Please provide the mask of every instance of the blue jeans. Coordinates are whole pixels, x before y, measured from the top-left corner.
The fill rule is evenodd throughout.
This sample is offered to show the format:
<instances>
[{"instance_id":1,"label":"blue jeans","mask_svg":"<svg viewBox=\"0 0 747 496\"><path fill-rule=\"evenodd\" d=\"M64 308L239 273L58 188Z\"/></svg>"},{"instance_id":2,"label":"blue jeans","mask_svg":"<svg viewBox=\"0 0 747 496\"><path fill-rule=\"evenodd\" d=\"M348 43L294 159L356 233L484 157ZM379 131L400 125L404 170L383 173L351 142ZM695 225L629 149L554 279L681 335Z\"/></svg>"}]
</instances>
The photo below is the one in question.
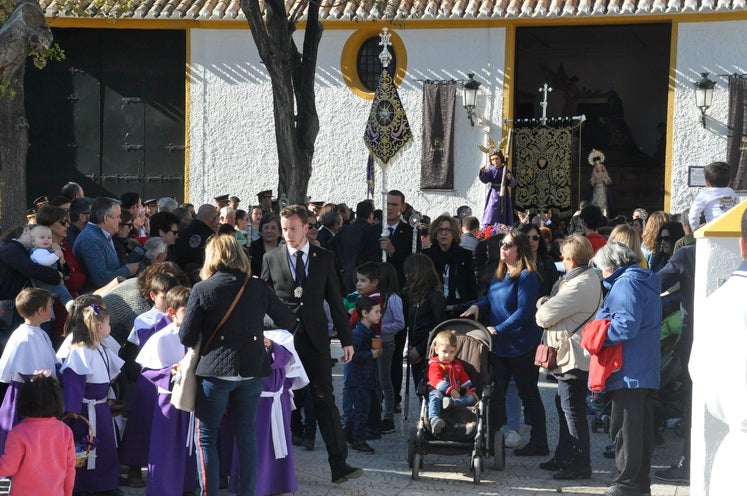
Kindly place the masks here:
<instances>
[{"instance_id":1,"label":"blue jeans","mask_svg":"<svg viewBox=\"0 0 747 496\"><path fill-rule=\"evenodd\" d=\"M558 378L558 387L555 401L559 419L559 435L558 444L555 453L556 458L564 461L574 468L585 469L590 467L590 441L589 430L586 415L586 398L588 378L588 374L584 374L585 378L563 380Z\"/></svg>"},{"instance_id":2,"label":"blue jeans","mask_svg":"<svg viewBox=\"0 0 747 496\"><path fill-rule=\"evenodd\" d=\"M236 444L239 457L240 476L238 495L243 496L253 496L255 491L255 482L257 463L257 449L255 437L255 421L262 385L262 377L236 381L231 381L210 377L201 377L197 395L195 443L197 447L197 470L202 496L217 496L219 492L219 460L217 444L221 421L228 406L230 405L236 436Z\"/></svg>"},{"instance_id":3,"label":"blue jeans","mask_svg":"<svg viewBox=\"0 0 747 496\"><path fill-rule=\"evenodd\" d=\"M429 393L428 414L429 418L441 417L442 404L442 400L445 396L442 392L436 389L431 389ZM464 407L472 405L475 403L475 399L473 395L469 395L465 394L458 398L453 399L454 403L453 404L454 407Z\"/></svg>"}]
</instances>

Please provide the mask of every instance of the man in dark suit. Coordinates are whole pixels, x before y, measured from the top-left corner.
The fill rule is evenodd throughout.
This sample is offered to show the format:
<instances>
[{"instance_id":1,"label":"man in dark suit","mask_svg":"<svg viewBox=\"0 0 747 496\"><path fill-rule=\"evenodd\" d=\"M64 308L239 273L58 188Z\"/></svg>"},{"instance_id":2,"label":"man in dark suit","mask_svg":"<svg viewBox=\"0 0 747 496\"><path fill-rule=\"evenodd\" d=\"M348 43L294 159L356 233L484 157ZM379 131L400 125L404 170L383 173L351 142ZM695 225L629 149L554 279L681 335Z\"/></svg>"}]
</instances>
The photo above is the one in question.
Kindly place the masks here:
<instances>
[{"instance_id":1,"label":"man in dark suit","mask_svg":"<svg viewBox=\"0 0 747 496\"><path fill-rule=\"evenodd\" d=\"M261 277L272 286L280 300L288 306L296 316L295 347L309 377L318 425L327 448L333 483L337 483L361 476L364 471L346 464L347 445L333 394L330 351L327 322L323 304L327 302L343 348L343 363L349 362L353 357L352 335L344 307L335 268L334 255L325 249L313 246L307 241L308 213L303 205L293 205L281 210L281 227L286 243L264 254Z\"/></svg>"},{"instance_id":2,"label":"man in dark suit","mask_svg":"<svg viewBox=\"0 0 747 496\"><path fill-rule=\"evenodd\" d=\"M330 246L337 256L342 270L342 287L344 296L355 290L356 274L355 268L366 262L381 261L381 252L377 241L380 234L377 228L372 224L373 214L373 204L369 201L363 201L357 204L355 221L342 229L334 238Z\"/></svg>"},{"instance_id":3,"label":"man in dark suit","mask_svg":"<svg viewBox=\"0 0 747 496\"><path fill-rule=\"evenodd\" d=\"M342 226L342 216L337 210L329 209L318 218L318 220L321 225L318 231L317 240L324 248L328 248L338 232L339 232Z\"/></svg>"},{"instance_id":4,"label":"man in dark suit","mask_svg":"<svg viewBox=\"0 0 747 496\"><path fill-rule=\"evenodd\" d=\"M392 264L397 272L400 288L404 288L405 284L404 269L404 263L407 257L412 254L413 234L413 228L402 219L402 215L407 207L404 194L397 190L390 190L387 196L386 225L383 230L388 235L382 235L379 241L380 247L387 255L387 262ZM395 412L400 412L402 378L402 365L400 361L393 359L391 373L395 396ZM402 357L406 338L406 331L403 329L395 335L394 357Z\"/></svg>"}]
</instances>

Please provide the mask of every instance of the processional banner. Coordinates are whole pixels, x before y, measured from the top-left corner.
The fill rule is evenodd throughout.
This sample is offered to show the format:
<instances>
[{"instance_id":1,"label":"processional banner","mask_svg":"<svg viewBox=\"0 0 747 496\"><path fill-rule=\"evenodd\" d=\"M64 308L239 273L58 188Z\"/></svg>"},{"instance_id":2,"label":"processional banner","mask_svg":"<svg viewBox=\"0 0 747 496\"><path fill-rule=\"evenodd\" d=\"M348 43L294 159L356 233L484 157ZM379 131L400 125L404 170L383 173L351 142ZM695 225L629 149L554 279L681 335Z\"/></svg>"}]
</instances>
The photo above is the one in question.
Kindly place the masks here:
<instances>
[{"instance_id":1,"label":"processional banner","mask_svg":"<svg viewBox=\"0 0 747 496\"><path fill-rule=\"evenodd\" d=\"M738 75L731 75L729 79L729 103L726 162L731 166L732 187L736 190L747 190L747 80Z\"/></svg>"},{"instance_id":2,"label":"processional banner","mask_svg":"<svg viewBox=\"0 0 747 496\"><path fill-rule=\"evenodd\" d=\"M572 137L573 127L556 128L544 126L519 128L514 130L514 167L517 184L514 195L515 207L520 210L553 208L559 211L560 216L568 216L572 214L571 197L571 179Z\"/></svg>"},{"instance_id":3,"label":"processional banner","mask_svg":"<svg viewBox=\"0 0 747 496\"><path fill-rule=\"evenodd\" d=\"M454 188L454 164L453 157L454 119L456 96L456 81L434 83L426 80L423 85L423 122L421 172L420 189L443 189L450 190Z\"/></svg>"},{"instance_id":4,"label":"processional banner","mask_svg":"<svg viewBox=\"0 0 747 496\"><path fill-rule=\"evenodd\" d=\"M407 117L391 75L385 68L381 73L380 79L375 93L364 136L365 143L370 152L381 164L385 164L412 140L412 134Z\"/></svg>"}]
</instances>

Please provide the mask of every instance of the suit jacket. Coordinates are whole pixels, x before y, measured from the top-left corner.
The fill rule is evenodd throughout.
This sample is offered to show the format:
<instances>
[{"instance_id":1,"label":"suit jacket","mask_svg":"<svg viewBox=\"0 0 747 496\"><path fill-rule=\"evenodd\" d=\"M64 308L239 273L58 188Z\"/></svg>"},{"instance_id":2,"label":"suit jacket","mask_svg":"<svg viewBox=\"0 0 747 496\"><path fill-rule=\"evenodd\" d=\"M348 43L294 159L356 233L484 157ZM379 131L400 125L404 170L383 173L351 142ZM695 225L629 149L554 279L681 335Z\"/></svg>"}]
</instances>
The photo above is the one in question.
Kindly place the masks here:
<instances>
[{"instance_id":1,"label":"suit jacket","mask_svg":"<svg viewBox=\"0 0 747 496\"><path fill-rule=\"evenodd\" d=\"M389 236L391 241L394 246L395 250L392 254L387 254L387 262L393 265L397 271L400 287L404 287L405 283L404 272L403 266L405 261L412 253L412 248L413 228L402 219L397 226L393 234ZM416 252L420 250L420 242L417 240Z\"/></svg>"},{"instance_id":2,"label":"suit jacket","mask_svg":"<svg viewBox=\"0 0 747 496\"><path fill-rule=\"evenodd\" d=\"M331 230L326 227L322 226L318 231L317 240L324 248L328 248L330 242L334 239L335 235Z\"/></svg>"},{"instance_id":3,"label":"suit jacket","mask_svg":"<svg viewBox=\"0 0 747 496\"><path fill-rule=\"evenodd\" d=\"M344 227L331 241L330 248L335 251L341 267L342 288L345 294L355 291L356 267L365 262L381 260L381 253L378 240L381 233L376 226L362 220L358 220Z\"/></svg>"},{"instance_id":4,"label":"suit jacket","mask_svg":"<svg viewBox=\"0 0 747 496\"><path fill-rule=\"evenodd\" d=\"M92 291L106 285L115 278L119 276L129 278L131 274L129 270L119 259L113 246L102 229L97 225L89 223L81 232L76 239L73 248L73 253L85 267L88 274L88 281L82 290L87 291Z\"/></svg>"},{"instance_id":5,"label":"suit jacket","mask_svg":"<svg viewBox=\"0 0 747 496\"><path fill-rule=\"evenodd\" d=\"M347 314L342 303L339 281L336 274L334 256L329 250L311 245L309 249L308 272L302 287L304 292L300 298L293 296L296 285L288 257L288 249L285 244L265 253L262 266L262 277L275 291L279 299L288 306L295 315L298 325L295 332L305 332L318 352L329 350L328 323L323 305L324 301L328 303L333 322L338 334L342 346L352 346L352 337Z\"/></svg>"}]
</instances>

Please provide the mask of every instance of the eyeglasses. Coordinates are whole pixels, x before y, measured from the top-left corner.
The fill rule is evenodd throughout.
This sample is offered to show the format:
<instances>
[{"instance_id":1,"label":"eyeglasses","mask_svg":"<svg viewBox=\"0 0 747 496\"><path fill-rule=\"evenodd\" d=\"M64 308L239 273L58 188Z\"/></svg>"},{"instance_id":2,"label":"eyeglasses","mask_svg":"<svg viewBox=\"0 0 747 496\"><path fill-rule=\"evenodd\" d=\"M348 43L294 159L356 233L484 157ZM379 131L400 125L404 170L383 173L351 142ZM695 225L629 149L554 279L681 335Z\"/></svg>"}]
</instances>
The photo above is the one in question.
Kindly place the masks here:
<instances>
[{"instance_id":1,"label":"eyeglasses","mask_svg":"<svg viewBox=\"0 0 747 496\"><path fill-rule=\"evenodd\" d=\"M178 232L178 230L170 230L169 232L173 234L177 234Z\"/></svg>"},{"instance_id":2,"label":"eyeglasses","mask_svg":"<svg viewBox=\"0 0 747 496\"><path fill-rule=\"evenodd\" d=\"M528 235L529 240L538 241L540 240L540 236L538 235Z\"/></svg>"},{"instance_id":3,"label":"eyeglasses","mask_svg":"<svg viewBox=\"0 0 747 496\"><path fill-rule=\"evenodd\" d=\"M451 233L451 228L438 228L437 231L437 233L442 234Z\"/></svg>"},{"instance_id":4,"label":"eyeglasses","mask_svg":"<svg viewBox=\"0 0 747 496\"><path fill-rule=\"evenodd\" d=\"M508 249L510 249L516 246L514 242L508 241L503 241L505 242L501 242L501 247Z\"/></svg>"}]
</instances>

